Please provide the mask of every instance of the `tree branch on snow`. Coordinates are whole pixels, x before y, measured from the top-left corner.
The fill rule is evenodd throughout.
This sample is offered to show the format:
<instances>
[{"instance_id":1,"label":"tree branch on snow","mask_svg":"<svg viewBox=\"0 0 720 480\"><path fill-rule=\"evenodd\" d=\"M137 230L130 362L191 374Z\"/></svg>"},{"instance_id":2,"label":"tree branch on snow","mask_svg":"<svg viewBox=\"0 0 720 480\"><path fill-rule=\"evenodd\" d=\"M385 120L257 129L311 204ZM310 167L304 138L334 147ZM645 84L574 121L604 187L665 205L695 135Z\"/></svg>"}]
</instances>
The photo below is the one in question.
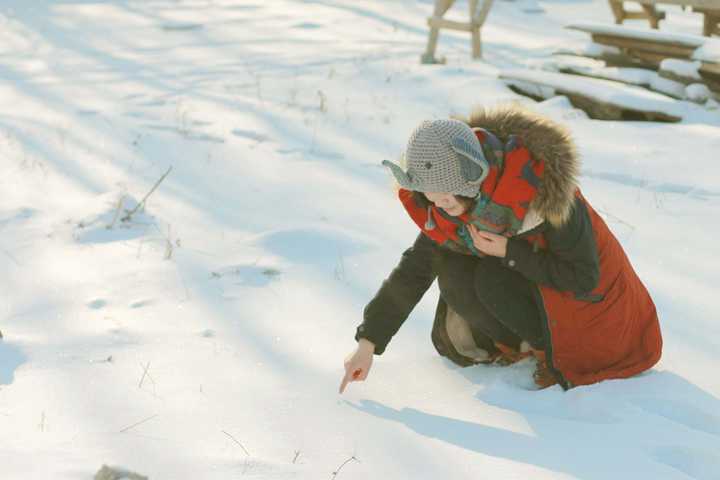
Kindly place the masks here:
<instances>
[{"instance_id":1,"label":"tree branch on snow","mask_svg":"<svg viewBox=\"0 0 720 480\"><path fill-rule=\"evenodd\" d=\"M139 383L138 388L142 388L143 383L146 376L147 376L150 365L150 362L148 362L147 365L143 366L144 371Z\"/></svg>"},{"instance_id":2,"label":"tree branch on snow","mask_svg":"<svg viewBox=\"0 0 720 480\"><path fill-rule=\"evenodd\" d=\"M247 456L250 456L249 452L247 450L243 445L241 442L240 442L233 436L229 433L223 430L222 429L222 433L223 433L229 437L243 449Z\"/></svg>"},{"instance_id":3,"label":"tree branch on snow","mask_svg":"<svg viewBox=\"0 0 720 480\"><path fill-rule=\"evenodd\" d=\"M151 189L136 206L136 207L126 214L121 220L122 222L126 222L130 220L135 213L142 207L144 208L145 203L148 198L156 189L160 184L167 176L171 171L173 167L171 165L168 169L160 178L154 185Z\"/></svg>"},{"instance_id":4,"label":"tree branch on snow","mask_svg":"<svg viewBox=\"0 0 720 480\"><path fill-rule=\"evenodd\" d=\"M156 414L133 424L120 430L118 433L123 433L146 422L158 416L157 414Z\"/></svg>"},{"instance_id":5,"label":"tree branch on snow","mask_svg":"<svg viewBox=\"0 0 720 480\"><path fill-rule=\"evenodd\" d=\"M353 455L352 457L348 459L340 465L337 469L337 470L332 473L331 479L335 479L342 469L346 464L352 461L356 461L359 462L359 460Z\"/></svg>"}]
</instances>

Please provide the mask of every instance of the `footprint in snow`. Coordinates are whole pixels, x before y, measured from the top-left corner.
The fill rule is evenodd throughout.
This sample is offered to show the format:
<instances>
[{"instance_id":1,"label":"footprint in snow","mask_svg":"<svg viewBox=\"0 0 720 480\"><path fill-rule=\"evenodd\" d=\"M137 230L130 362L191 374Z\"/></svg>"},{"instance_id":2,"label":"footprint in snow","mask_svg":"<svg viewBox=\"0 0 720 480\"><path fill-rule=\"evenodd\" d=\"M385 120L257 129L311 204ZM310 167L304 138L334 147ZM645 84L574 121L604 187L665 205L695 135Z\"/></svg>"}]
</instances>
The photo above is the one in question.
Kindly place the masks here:
<instances>
[{"instance_id":1,"label":"footprint in snow","mask_svg":"<svg viewBox=\"0 0 720 480\"><path fill-rule=\"evenodd\" d=\"M318 29L322 27L322 25L316 23L310 22L304 22L294 25L293 24L293 28L306 29Z\"/></svg>"},{"instance_id":2,"label":"footprint in snow","mask_svg":"<svg viewBox=\"0 0 720 480\"><path fill-rule=\"evenodd\" d=\"M104 299L100 298L99 298L91 300L87 303L87 307L91 309L98 310L103 308L107 306L108 302Z\"/></svg>"},{"instance_id":3,"label":"footprint in snow","mask_svg":"<svg viewBox=\"0 0 720 480\"><path fill-rule=\"evenodd\" d=\"M715 413L708 412L687 402L677 401L669 399L664 399L658 402L658 398L652 397L644 398L634 398L630 403L651 414L663 417L668 420L682 425L688 428L700 431L714 435L720 436L720 416ZM716 478L720 478L719 474Z\"/></svg>"},{"instance_id":4,"label":"footprint in snow","mask_svg":"<svg viewBox=\"0 0 720 480\"><path fill-rule=\"evenodd\" d=\"M1 229L13 223L18 222L22 222L29 219L34 216L37 212L30 208L22 208L3 212L0 211L0 229Z\"/></svg>"},{"instance_id":5,"label":"footprint in snow","mask_svg":"<svg viewBox=\"0 0 720 480\"><path fill-rule=\"evenodd\" d=\"M169 23L161 25L161 29L167 31L185 31L198 30L204 28L203 24L195 23L185 23L179 22L177 23Z\"/></svg>"},{"instance_id":6,"label":"footprint in snow","mask_svg":"<svg viewBox=\"0 0 720 480\"><path fill-rule=\"evenodd\" d=\"M6 340L0 340L0 385L8 385L12 383L14 379L14 374L17 368L25 362L26 358L19 348L10 343Z\"/></svg>"},{"instance_id":7,"label":"footprint in snow","mask_svg":"<svg viewBox=\"0 0 720 480\"><path fill-rule=\"evenodd\" d=\"M654 458L659 462L674 468L682 472L692 478L699 480L718 480L720 477L720 458L717 453L717 449L682 446L670 446L658 448L654 452Z\"/></svg>"},{"instance_id":8,"label":"footprint in snow","mask_svg":"<svg viewBox=\"0 0 720 480\"><path fill-rule=\"evenodd\" d=\"M276 255L283 257L295 263L312 264L319 266L335 266L346 257L367 251L370 245L365 236L358 232L320 225L303 228L295 228L268 232L259 237L256 242L261 247Z\"/></svg>"},{"instance_id":9,"label":"footprint in snow","mask_svg":"<svg viewBox=\"0 0 720 480\"><path fill-rule=\"evenodd\" d=\"M267 136L257 132L250 130L235 129L230 132L234 135L238 137L256 141L256 142L261 143L268 140Z\"/></svg>"},{"instance_id":10,"label":"footprint in snow","mask_svg":"<svg viewBox=\"0 0 720 480\"><path fill-rule=\"evenodd\" d=\"M153 299L140 299L130 303L129 307L133 309L136 309L141 308L155 304L155 300Z\"/></svg>"},{"instance_id":11,"label":"footprint in snow","mask_svg":"<svg viewBox=\"0 0 720 480\"><path fill-rule=\"evenodd\" d=\"M223 280L223 283L229 283L235 285L253 287L262 287L279 278L282 272L274 267L253 265L236 265L224 267L211 273L211 278Z\"/></svg>"}]
</instances>

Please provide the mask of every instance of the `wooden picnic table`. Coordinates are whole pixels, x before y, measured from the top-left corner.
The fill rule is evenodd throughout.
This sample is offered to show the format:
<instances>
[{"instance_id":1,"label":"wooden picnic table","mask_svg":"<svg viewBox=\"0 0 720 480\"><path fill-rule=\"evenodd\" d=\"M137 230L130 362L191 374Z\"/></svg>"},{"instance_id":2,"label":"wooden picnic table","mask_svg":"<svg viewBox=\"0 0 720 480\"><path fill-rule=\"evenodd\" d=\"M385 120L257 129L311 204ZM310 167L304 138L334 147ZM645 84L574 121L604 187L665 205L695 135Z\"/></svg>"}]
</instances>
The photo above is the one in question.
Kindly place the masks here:
<instances>
[{"instance_id":1,"label":"wooden picnic table","mask_svg":"<svg viewBox=\"0 0 720 480\"><path fill-rule=\"evenodd\" d=\"M620 24L626 19L647 19L650 23L651 27L657 29L659 26L659 21L665 19L665 12L657 11L656 6L660 4L677 5L691 8L697 12L703 14L704 18L703 27L703 35L707 36L716 35L720 35L720 0L631 0L640 5L643 11L639 12L634 12L626 11L623 6L624 0L608 0L612 11L615 17L616 23Z\"/></svg>"}]
</instances>

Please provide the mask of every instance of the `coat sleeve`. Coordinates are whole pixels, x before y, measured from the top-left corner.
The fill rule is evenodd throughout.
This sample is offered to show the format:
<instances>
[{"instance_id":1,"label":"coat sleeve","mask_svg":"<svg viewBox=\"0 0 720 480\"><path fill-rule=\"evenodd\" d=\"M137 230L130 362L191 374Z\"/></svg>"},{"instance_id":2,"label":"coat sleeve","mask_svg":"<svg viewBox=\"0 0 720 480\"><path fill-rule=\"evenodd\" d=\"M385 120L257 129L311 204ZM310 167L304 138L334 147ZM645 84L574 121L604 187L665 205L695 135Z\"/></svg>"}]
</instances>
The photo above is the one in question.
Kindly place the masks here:
<instances>
[{"instance_id":1,"label":"coat sleeve","mask_svg":"<svg viewBox=\"0 0 720 480\"><path fill-rule=\"evenodd\" d=\"M531 281L563 291L573 292L577 295L586 295L597 286L600 274L598 253L591 221L586 205L582 199L576 198L571 216L563 226L558 228L549 225L544 233L548 249L535 251L527 241L520 239L512 239L508 241L506 256L501 260L504 266L518 271Z\"/></svg>"},{"instance_id":2,"label":"coat sleeve","mask_svg":"<svg viewBox=\"0 0 720 480\"><path fill-rule=\"evenodd\" d=\"M404 252L398 264L390 274L374 297L364 309L364 321L357 327L355 339L366 338L375 344L375 354L379 355L383 353L392 336L398 331L413 309L433 282L436 276L433 266L434 242L425 235L420 233L412 246Z\"/></svg>"}]
</instances>

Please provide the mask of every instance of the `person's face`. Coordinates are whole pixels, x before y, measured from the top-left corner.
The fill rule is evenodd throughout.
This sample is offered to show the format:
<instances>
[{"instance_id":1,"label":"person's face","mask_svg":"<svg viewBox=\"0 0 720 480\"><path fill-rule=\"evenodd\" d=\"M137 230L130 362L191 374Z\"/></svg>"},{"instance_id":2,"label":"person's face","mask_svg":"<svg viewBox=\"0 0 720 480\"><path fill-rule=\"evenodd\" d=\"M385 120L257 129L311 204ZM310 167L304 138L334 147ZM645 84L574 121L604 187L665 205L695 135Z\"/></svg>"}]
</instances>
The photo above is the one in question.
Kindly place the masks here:
<instances>
[{"instance_id":1,"label":"person's face","mask_svg":"<svg viewBox=\"0 0 720 480\"><path fill-rule=\"evenodd\" d=\"M436 206L443 209L447 213L452 216L458 216L464 213L468 208L456 198L455 195L449 193L429 192L425 192L424 196Z\"/></svg>"}]
</instances>

